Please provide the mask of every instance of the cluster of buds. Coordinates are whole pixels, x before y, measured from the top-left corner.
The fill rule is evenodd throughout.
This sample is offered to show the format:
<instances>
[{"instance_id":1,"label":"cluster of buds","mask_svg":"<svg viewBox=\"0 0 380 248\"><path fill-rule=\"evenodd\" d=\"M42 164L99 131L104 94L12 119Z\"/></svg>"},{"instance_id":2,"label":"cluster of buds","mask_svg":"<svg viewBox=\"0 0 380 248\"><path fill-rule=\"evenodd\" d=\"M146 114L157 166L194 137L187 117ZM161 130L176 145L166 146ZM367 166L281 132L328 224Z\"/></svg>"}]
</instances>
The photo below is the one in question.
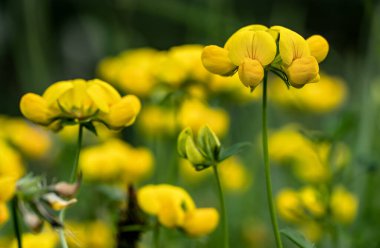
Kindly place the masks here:
<instances>
[{"instance_id":1,"label":"cluster of buds","mask_svg":"<svg viewBox=\"0 0 380 248\"><path fill-rule=\"evenodd\" d=\"M212 130L206 125L198 131L197 140L195 140L192 130L189 128L185 128L180 134L178 138L178 152L180 156L190 161L194 166L197 171L203 170L215 164L220 161L221 144L218 138Z\"/></svg>"},{"instance_id":2,"label":"cluster of buds","mask_svg":"<svg viewBox=\"0 0 380 248\"><path fill-rule=\"evenodd\" d=\"M56 211L60 211L77 202L76 198L73 198L79 189L81 181L81 176L79 176L78 180L72 184L64 182L60 182L46 186L41 177L26 176L17 182L17 193L16 191L17 206L21 213L26 226L33 232L37 233L41 231L45 220L54 228L63 228L63 223L59 221L55 214Z\"/></svg>"}]
</instances>

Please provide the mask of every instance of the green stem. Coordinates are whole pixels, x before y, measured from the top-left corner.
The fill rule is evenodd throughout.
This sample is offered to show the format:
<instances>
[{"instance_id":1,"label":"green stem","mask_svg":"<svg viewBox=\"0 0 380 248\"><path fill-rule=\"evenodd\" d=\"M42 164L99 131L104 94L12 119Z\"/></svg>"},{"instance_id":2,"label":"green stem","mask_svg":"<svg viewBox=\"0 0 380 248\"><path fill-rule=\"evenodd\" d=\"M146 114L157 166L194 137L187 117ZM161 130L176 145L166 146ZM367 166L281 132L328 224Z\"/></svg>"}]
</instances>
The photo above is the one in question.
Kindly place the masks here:
<instances>
[{"instance_id":1,"label":"green stem","mask_svg":"<svg viewBox=\"0 0 380 248\"><path fill-rule=\"evenodd\" d=\"M224 248L228 248L229 246L229 238L228 231L227 216L226 212L224 196L218 170L217 165L212 165L214 173L217 183L219 194L220 205L222 218L222 225L224 242L223 246Z\"/></svg>"},{"instance_id":2,"label":"green stem","mask_svg":"<svg viewBox=\"0 0 380 248\"><path fill-rule=\"evenodd\" d=\"M17 196L15 196L12 200L12 204L11 202L12 208L12 213L14 228L15 235L17 239L18 248L22 248L22 239L21 232L18 219L17 206L18 205L17 200Z\"/></svg>"},{"instance_id":3,"label":"green stem","mask_svg":"<svg viewBox=\"0 0 380 248\"><path fill-rule=\"evenodd\" d=\"M83 132L83 125L79 124L77 147L73 165L70 178L70 183L72 183L77 179L78 171L79 158L82 144ZM66 239L65 240L64 228L60 228L59 233L60 240L61 246L63 248L68 248L68 245ZM65 209L64 209L60 211L59 215L59 219L62 224L64 223L65 215Z\"/></svg>"},{"instance_id":4,"label":"green stem","mask_svg":"<svg viewBox=\"0 0 380 248\"><path fill-rule=\"evenodd\" d=\"M155 226L154 225L153 238L154 246L152 247L158 248L160 247L159 243L160 229L160 224L158 218L157 218Z\"/></svg>"},{"instance_id":5,"label":"green stem","mask_svg":"<svg viewBox=\"0 0 380 248\"><path fill-rule=\"evenodd\" d=\"M281 248L283 247L278 226L278 220L277 222L276 212L273 200L272 189L271 177L269 160L268 145L267 122L267 80L268 72L266 71L264 72L263 87L262 114L262 135L263 155L264 159L265 173L267 197L270 213L273 230L275 237L277 248Z\"/></svg>"}]
</instances>

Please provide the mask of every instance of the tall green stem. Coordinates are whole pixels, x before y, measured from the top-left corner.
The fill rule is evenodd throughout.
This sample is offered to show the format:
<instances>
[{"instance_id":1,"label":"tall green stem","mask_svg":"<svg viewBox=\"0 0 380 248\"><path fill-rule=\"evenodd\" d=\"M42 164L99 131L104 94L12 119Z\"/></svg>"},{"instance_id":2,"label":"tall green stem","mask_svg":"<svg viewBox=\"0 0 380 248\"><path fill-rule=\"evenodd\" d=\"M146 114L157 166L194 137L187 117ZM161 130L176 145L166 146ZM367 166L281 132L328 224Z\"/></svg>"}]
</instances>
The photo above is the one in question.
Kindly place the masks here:
<instances>
[{"instance_id":1,"label":"tall green stem","mask_svg":"<svg viewBox=\"0 0 380 248\"><path fill-rule=\"evenodd\" d=\"M78 171L79 158L82 144L83 132L83 125L79 124L78 138L77 143L77 147L73 165L69 182L72 183L77 179ZM59 231L60 242L62 248L68 248L68 245L65 236L63 228L62 227ZM61 223L64 223L65 213L65 209L62 209L59 214L59 218Z\"/></svg>"},{"instance_id":2,"label":"tall green stem","mask_svg":"<svg viewBox=\"0 0 380 248\"><path fill-rule=\"evenodd\" d=\"M269 159L268 146L267 121L267 80L268 72L266 71L264 72L263 87L262 110L262 138L263 152L265 171L267 197L270 213L273 230L275 237L277 248L281 248L283 247L278 226L277 215L276 217L276 212L273 200L272 187L270 169Z\"/></svg>"},{"instance_id":3,"label":"tall green stem","mask_svg":"<svg viewBox=\"0 0 380 248\"><path fill-rule=\"evenodd\" d=\"M17 197L15 196L12 200L11 204L12 206L12 213L14 229L15 235L17 240L18 248L22 248L22 239L21 232L18 219L17 206L18 205L17 201Z\"/></svg>"},{"instance_id":4,"label":"tall green stem","mask_svg":"<svg viewBox=\"0 0 380 248\"><path fill-rule=\"evenodd\" d=\"M226 212L224 196L218 170L217 165L213 165L214 174L216 179L219 193L220 206L221 210L222 220L223 238L224 242L223 246L224 248L228 248L229 246L229 238L228 231L227 216Z\"/></svg>"}]
</instances>

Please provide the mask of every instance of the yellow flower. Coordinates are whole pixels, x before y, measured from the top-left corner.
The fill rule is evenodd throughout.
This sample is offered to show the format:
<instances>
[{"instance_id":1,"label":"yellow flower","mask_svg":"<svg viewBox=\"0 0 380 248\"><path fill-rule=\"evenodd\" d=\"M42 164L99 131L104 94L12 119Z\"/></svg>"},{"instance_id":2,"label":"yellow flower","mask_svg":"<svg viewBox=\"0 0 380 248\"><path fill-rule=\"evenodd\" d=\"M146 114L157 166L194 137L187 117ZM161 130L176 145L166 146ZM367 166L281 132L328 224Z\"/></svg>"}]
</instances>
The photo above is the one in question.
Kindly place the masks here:
<instances>
[{"instance_id":1,"label":"yellow flower","mask_svg":"<svg viewBox=\"0 0 380 248\"><path fill-rule=\"evenodd\" d=\"M24 167L20 154L18 153L12 148L7 143L0 139L0 149L1 153L0 160L0 177L6 176L18 179L24 174Z\"/></svg>"},{"instance_id":2,"label":"yellow flower","mask_svg":"<svg viewBox=\"0 0 380 248\"><path fill-rule=\"evenodd\" d=\"M185 232L191 236L195 237L202 236L206 235L213 231L217 226L219 221L219 215L215 208L199 208L192 211L189 211L186 216L182 227L185 231Z\"/></svg>"},{"instance_id":3,"label":"yellow flower","mask_svg":"<svg viewBox=\"0 0 380 248\"><path fill-rule=\"evenodd\" d=\"M146 212L153 215L157 216L161 224L165 226L170 228L177 227L181 227L184 223L187 212L195 210L195 204L190 196L186 191L181 188L165 184L160 185L149 185L145 186L138 191L138 202L141 208Z\"/></svg>"},{"instance_id":4,"label":"yellow flower","mask_svg":"<svg viewBox=\"0 0 380 248\"><path fill-rule=\"evenodd\" d=\"M67 236L68 242L71 247L94 248L105 248L114 247L114 237L112 232L112 228L104 222L97 220L98 221L79 223L73 222L69 222L64 226L73 234Z\"/></svg>"},{"instance_id":5,"label":"yellow flower","mask_svg":"<svg viewBox=\"0 0 380 248\"><path fill-rule=\"evenodd\" d=\"M328 53L329 49L329 45L326 39L323 37L319 35L313 35L306 40L308 44L310 51L311 55L315 57L318 62L319 63L323 61L326 57Z\"/></svg>"},{"instance_id":6,"label":"yellow flower","mask_svg":"<svg viewBox=\"0 0 380 248\"><path fill-rule=\"evenodd\" d=\"M102 122L110 128L117 130L132 124L141 107L140 101L134 95L128 95L123 97L110 85L100 80L96 79L88 81L81 79L74 79L76 80L62 81L58 82L47 88L42 96L31 93L24 94L20 102L20 109L24 116L34 122L46 126L54 126L54 129L60 129L63 121L67 121L75 123L94 121Z\"/></svg>"},{"instance_id":7,"label":"yellow flower","mask_svg":"<svg viewBox=\"0 0 380 248\"><path fill-rule=\"evenodd\" d=\"M348 224L352 223L356 216L358 211L358 205L359 205L357 197L351 193L347 191L344 187L340 186L334 188L332 193L330 202L330 206L332 213L333 216L335 220L343 224Z\"/></svg>"},{"instance_id":8,"label":"yellow flower","mask_svg":"<svg viewBox=\"0 0 380 248\"><path fill-rule=\"evenodd\" d=\"M219 164L220 174L222 183L224 188L229 191L234 192L244 191L247 190L249 185L251 181L251 177L250 174L241 162L236 156L232 156Z\"/></svg>"},{"instance_id":9,"label":"yellow flower","mask_svg":"<svg viewBox=\"0 0 380 248\"><path fill-rule=\"evenodd\" d=\"M134 183L148 176L153 168L153 156L150 151L145 148L135 148L120 140L112 139L102 144L86 148L82 152L79 163L86 180L116 181L122 180L128 183Z\"/></svg>"},{"instance_id":10,"label":"yellow flower","mask_svg":"<svg viewBox=\"0 0 380 248\"><path fill-rule=\"evenodd\" d=\"M215 45L209 45L211 46L206 46L203 51L201 56L202 62L205 68L212 73L221 75L226 76L233 74L234 74L237 67L236 65L232 63L228 55L228 50Z\"/></svg>"},{"instance_id":11,"label":"yellow flower","mask_svg":"<svg viewBox=\"0 0 380 248\"><path fill-rule=\"evenodd\" d=\"M301 89L293 89L291 88L287 90L286 87L280 79L274 80L271 82L271 86L269 96L271 100L282 107L300 110L303 111L324 114L333 111L341 107L347 98L348 90L343 80L337 77L326 75L328 74L321 74L321 78L318 84L309 84Z\"/></svg>"},{"instance_id":12,"label":"yellow flower","mask_svg":"<svg viewBox=\"0 0 380 248\"><path fill-rule=\"evenodd\" d=\"M319 67L316 58L311 55L310 50L308 44L304 38L295 32L289 29L279 26L274 26L270 28L275 31L279 32L279 53L282 60L282 66L288 77L289 81L293 87L298 88L302 88L305 84L319 81Z\"/></svg>"},{"instance_id":13,"label":"yellow flower","mask_svg":"<svg viewBox=\"0 0 380 248\"><path fill-rule=\"evenodd\" d=\"M291 222L297 223L301 221L305 218L305 214L300 197L299 196L298 192L292 189L285 188L280 191L277 195L275 199L279 215L284 219Z\"/></svg>"},{"instance_id":14,"label":"yellow flower","mask_svg":"<svg viewBox=\"0 0 380 248\"><path fill-rule=\"evenodd\" d=\"M9 218L9 214L8 209L6 203L2 202L0 202L0 226L6 222Z\"/></svg>"},{"instance_id":15,"label":"yellow flower","mask_svg":"<svg viewBox=\"0 0 380 248\"><path fill-rule=\"evenodd\" d=\"M208 106L200 101L194 100L186 100L182 105L178 115L178 121L181 128L189 127L196 133L202 126L207 125L213 130L218 137L221 137L226 134L229 126L229 117L226 111L222 109L208 107Z\"/></svg>"},{"instance_id":16,"label":"yellow flower","mask_svg":"<svg viewBox=\"0 0 380 248\"><path fill-rule=\"evenodd\" d=\"M168 109L163 108L158 106L152 106L145 106L142 110L137 120L137 124L140 131L148 136L161 136L174 135L176 131L176 117L173 111Z\"/></svg>"},{"instance_id":17,"label":"yellow flower","mask_svg":"<svg viewBox=\"0 0 380 248\"><path fill-rule=\"evenodd\" d=\"M326 212L326 210L321 198L322 198L319 192L314 188L310 186L307 186L303 188L299 191L300 198L305 209L313 215L313 216L318 217L322 217Z\"/></svg>"}]
</instances>

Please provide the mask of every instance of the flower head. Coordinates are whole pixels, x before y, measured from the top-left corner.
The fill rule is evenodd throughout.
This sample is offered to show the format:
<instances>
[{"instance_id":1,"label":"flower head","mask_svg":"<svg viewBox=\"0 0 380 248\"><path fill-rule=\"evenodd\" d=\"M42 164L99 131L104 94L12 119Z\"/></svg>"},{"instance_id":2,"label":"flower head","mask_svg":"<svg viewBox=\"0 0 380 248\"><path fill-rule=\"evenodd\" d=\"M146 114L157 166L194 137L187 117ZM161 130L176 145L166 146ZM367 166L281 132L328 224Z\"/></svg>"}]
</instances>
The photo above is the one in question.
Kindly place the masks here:
<instances>
[{"instance_id":1,"label":"flower head","mask_svg":"<svg viewBox=\"0 0 380 248\"><path fill-rule=\"evenodd\" d=\"M60 130L65 123L69 124L84 123L95 121L101 122L111 129L117 130L132 124L141 107L141 103L137 97L133 95L128 95L123 97L110 85L102 81L97 79L86 81L82 79L74 79L76 80L61 81L54 84L47 88L42 96L32 93L25 94L21 99L20 104L20 108L23 115L30 120L41 125L49 127L54 130Z\"/></svg>"}]
</instances>

